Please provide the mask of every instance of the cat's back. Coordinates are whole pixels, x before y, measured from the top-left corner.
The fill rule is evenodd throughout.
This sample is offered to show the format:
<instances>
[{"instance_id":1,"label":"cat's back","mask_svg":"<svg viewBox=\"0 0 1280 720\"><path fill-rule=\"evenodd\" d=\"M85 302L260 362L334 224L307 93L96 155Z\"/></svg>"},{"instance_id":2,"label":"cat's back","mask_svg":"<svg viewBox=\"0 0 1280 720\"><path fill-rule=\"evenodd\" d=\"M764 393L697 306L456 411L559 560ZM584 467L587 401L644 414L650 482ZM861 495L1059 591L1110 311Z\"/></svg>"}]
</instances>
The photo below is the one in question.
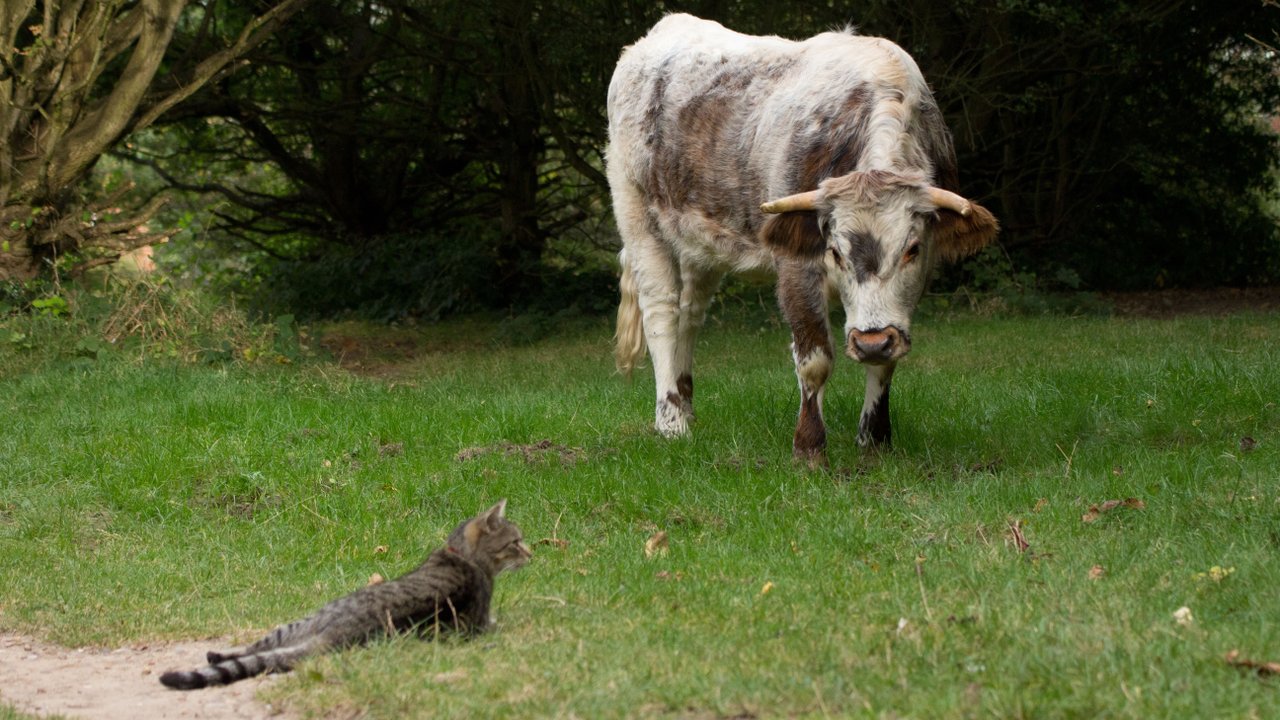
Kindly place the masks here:
<instances>
[{"instance_id":1,"label":"cat's back","mask_svg":"<svg viewBox=\"0 0 1280 720\"><path fill-rule=\"evenodd\" d=\"M492 585L492 578L476 563L447 548L442 548L434 552L418 567L388 585L403 584L406 590L410 589L423 593L453 593L463 591L471 587Z\"/></svg>"},{"instance_id":2,"label":"cat's back","mask_svg":"<svg viewBox=\"0 0 1280 720\"><path fill-rule=\"evenodd\" d=\"M473 561L447 549L435 551L420 567L387 585L382 592L388 596L388 600L400 601L411 605L417 603L434 610L442 603L455 613L461 613L478 604L487 605L493 586L493 577ZM378 590L379 586L372 586L369 590Z\"/></svg>"},{"instance_id":3,"label":"cat's back","mask_svg":"<svg viewBox=\"0 0 1280 720\"><path fill-rule=\"evenodd\" d=\"M333 643L342 644L362 641L375 634L403 630L422 623L439 620L448 624L456 624L456 620L470 620L466 613L481 596L487 599L492 590L492 580L475 564L442 548L435 552L417 568L394 580L364 587L323 607L312 616L311 623L317 632L323 632Z\"/></svg>"}]
</instances>

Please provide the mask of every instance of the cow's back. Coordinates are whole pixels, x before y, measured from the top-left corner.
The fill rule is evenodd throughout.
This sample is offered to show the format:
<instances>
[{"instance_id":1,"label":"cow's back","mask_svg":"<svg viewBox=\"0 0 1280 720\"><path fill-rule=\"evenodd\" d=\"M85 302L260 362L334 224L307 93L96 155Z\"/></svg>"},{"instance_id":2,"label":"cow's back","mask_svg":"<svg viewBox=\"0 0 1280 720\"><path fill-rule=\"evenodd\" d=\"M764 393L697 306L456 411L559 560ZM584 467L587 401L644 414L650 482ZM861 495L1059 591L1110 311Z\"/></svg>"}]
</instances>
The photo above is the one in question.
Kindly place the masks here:
<instances>
[{"instance_id":1,"label":"cow's back","mask_svg":"<svg viewBox=\"0 0 1280 720\"><path fill-rule=\"evenodd\" d=\"M624 51L611 82L608 99L610 182L626 182L661 214L715 218L716 228L745 241L755 236L763 219L755 209L766 198L813 188L816 181L796 167L806 148L819 147L823 153L844 134L855 137L865 166L892 166L901 152L900 141L916 107L933 103L926 84L911 57L890 41L836 31L800 41L746 35L726 29L718 23L684 15L670 15L658 23L645 37ZM902 110L877 125L870 120L871 109L881 97L891 97ZM865 147L881 147L879 158L861 150ZM877 144L873 134L880 131L890 140ZM851 157L847 173L859 159Z\"/></svg>"},{"instance_id":2,"label":"cow's back","mask_svg":"<svg viewBox=\"0 0 1280 720\"><path fill-rule=\"evenodd\" d=\"M611 81L607 104L610 134L609 162L624 164L627 180L680 206L682 198L669 198L662 190L676 180L668 164L683 156L680 166L687 168L696 162L704 164L741 149L736 132L752 121L751 111L761 93L773 92L763 71L771 62L788 65L794 62L794 42L774 37L754 37L732 31L715 22L679 14L666 16L646 36L623 52Z\"/></svg>"}]
</instances>

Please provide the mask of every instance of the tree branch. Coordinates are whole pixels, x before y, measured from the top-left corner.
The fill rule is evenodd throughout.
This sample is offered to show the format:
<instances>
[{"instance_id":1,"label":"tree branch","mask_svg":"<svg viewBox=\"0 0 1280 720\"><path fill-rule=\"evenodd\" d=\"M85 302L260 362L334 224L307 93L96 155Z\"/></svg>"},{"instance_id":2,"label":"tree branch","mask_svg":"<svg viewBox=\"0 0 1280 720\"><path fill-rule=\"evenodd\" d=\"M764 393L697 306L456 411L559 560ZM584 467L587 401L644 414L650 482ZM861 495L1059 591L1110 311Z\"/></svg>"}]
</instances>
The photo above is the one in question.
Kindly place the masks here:
<instances>
[{"instance_id":1,"label":"tree branch","mask_svg":"<svg viewBox=\"0 0 1280 720\"><path fill-rule=\"evenodd\" d=\"M283 0L278 5L248 23L232 46L209 57L198 64L182 86L155 102L141 114L133 125L133 130L141 130L152 124L158 117L202 87L228 68L230 64L238 60L269 37L287 19L312 0Z\"/></svg>"},{"instance_id":2,"label":"tree branch","mask_svg":"<svg viewBox=\"0 0 1280 720\"><path fill-rule=\"evenodd\" d=\"M118 82L108 97L87 113L67 132L50 159L44 183L46 189L60 188L70 183L112 144L122 136L157 71L186 0L141 0L146 13L146 22Z\"/></svg>"}]
</instances>

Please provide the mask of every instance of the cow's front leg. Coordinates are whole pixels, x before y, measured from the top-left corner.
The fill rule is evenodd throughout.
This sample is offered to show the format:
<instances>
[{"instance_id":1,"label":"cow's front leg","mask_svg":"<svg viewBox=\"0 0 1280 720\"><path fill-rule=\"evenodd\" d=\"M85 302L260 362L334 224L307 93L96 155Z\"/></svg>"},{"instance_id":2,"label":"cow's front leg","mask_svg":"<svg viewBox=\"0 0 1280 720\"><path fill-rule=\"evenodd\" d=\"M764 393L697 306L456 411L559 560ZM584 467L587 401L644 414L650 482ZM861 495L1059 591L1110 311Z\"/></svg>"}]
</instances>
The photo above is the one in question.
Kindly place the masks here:
<instances>
[{"instance_id":1,"label":"cow's front leg","mask_svg":"<svg viewBox=\"0 0 1280 720\"><path fill-rule=\"evenodd\" d=\"M828 324L824 269L819 265L787 259L778 259L778 291L780 306L792 332L792 350L800 390L801 402L793 442L793 454L812 465L825 463L826 431L822 408L824 387L832 368L833 353Z\"/></svg>"},{"instance_id":2,"label":"cow's front leg","mask_svg":"<svg viewBox=\"0 0 1280 720\"><path fill-rule=\"evenodd\" d=\"M889 408L890 387L895 365L890 363L877 365L866 365L866 389L863 408L860 417L857 441L860 446L888 446L891 441L891 428Z\"/></svg>"}]
</instances>

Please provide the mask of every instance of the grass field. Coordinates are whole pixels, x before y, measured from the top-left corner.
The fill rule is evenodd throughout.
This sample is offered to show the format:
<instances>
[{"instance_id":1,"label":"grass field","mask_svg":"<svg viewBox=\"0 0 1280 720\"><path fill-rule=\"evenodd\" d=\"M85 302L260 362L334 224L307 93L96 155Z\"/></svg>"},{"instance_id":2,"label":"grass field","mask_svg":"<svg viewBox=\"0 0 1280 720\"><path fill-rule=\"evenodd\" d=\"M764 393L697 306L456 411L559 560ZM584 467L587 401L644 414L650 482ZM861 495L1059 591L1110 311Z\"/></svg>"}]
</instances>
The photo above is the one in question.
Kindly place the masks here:
<instances>
[{"instance_id":1,"label":"grass field","mask_svg":"<svg viewBox=\"0 0 1280 720\"><path fill-rule=\"evenodd\" d=\"M798 399L785 333L776 323L727 320L709 325L696 356L699 418L691 438L665 442L652 434L652 378L642 371L631 384L612 374L607 323L584 320L531 344L506 344L509 326L460 322L395 337L396 354L366 357L367 377L326 362L193 364L102 355L13 364L0 383L0 578L0 626L72 645L229 635L248 639L381 575L390 577L414 567L458 521L503 497L537 553L529 567L498 580L497 631L473 642L394 640L313 661L269 689L274 701L307 715L362 709L370 717L1166 717L1280 717L1280 680L1227 664L1225 655L1280 662L1280 319L1273 315L1157 320L1078 318L989 319L960 314L919 321L913 352L894 377L894 449L867 453L854 445L862 382L854 363L842 361L827 392L830 470L794 466L789 449ZM356 354L387 339L344 325L330 330ZM668 534L667 551L647 557L644 544L659 530Z\"/></svg>"}]
</instances>

